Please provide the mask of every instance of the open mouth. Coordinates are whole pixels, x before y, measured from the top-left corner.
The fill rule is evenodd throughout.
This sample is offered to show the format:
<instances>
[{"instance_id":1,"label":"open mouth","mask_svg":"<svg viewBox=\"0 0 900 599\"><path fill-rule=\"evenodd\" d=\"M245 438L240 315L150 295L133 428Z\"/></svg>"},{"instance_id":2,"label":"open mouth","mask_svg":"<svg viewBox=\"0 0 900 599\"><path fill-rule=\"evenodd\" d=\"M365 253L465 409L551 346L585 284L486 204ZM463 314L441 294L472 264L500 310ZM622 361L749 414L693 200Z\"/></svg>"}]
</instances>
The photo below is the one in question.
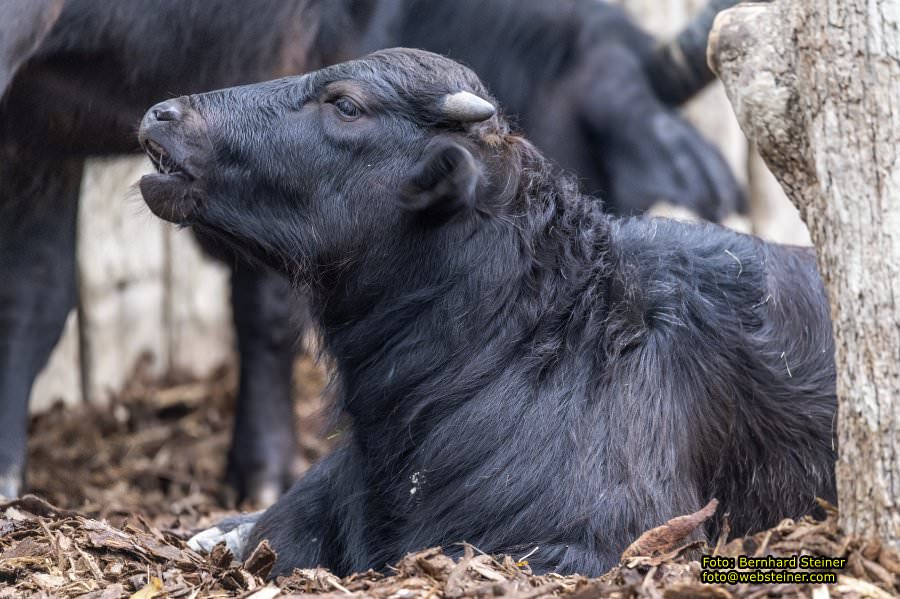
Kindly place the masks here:
<instances>
[{"instance_id":1,"label":"open mouth","mask_svg":"<svg viewBox=\"0 0 900 599\"><path fill-rule=\"evenodd\" d=\"M146 153L158 172L163 175L178 176L189 179L191 178L182 165L173 158L166 150L163 146L151 139L144 140L144 149Z\"/></svg>"},{"instance_id":2,"label":"open mouth","mask_svg":"<svg viewBox=\"0 0 900 599\"><path fill-rule=\"evenodd\" d=\"M200 203L200 192L197 180L183 162L174 157L180 153L170 151L161 143L147 136L142 136L141 145L157 172L143 176L140 181L140 189L145 201L152 212L165 220L184 225L193 217Z\"/></svg>"}]
</instances>

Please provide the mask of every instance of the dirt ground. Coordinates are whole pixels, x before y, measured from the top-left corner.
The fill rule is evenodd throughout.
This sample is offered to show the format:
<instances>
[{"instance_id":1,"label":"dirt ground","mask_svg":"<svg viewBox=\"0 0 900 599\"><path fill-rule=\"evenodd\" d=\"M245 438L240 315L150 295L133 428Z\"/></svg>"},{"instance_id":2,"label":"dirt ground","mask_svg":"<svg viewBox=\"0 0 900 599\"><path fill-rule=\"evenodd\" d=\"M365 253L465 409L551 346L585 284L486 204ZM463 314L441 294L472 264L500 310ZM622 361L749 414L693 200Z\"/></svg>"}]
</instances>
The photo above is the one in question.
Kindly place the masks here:
<instances>
[{"instance_id":1,"label":"dirt ground","mask_svg":"<svg viewBox=\"0 0 900 599\"><path fill-rule=\"evenodd\" d=\"M265 582L275 556L265 544L241 564L221 546L205 557L192 552L184 542L191 534L239 508L220 480L229 439L235 376L225 368L207 381L154 384L137 372L128 389L109 407L57 408L32 420L28 487L34 495L0 505L0 598L37 597L134 598L193 597L372 597L390 599L492 597L535 599L542 597L676 599L680 598L779 597L900 597L900 556L875 541L844 537L837 529L833 516L826 522L785 522L770 531L704 549L722 556L810 554L849 558L836 584L819 586L784 584L702 585L697 544L686 544L680 538L703 520L703 513L676 520L646 535L627 552L622 564L600 579L531 575L526 556L487 556L470 546L457 562L433 548L407 557L383 574L368 572L340 579L321 569L297 571L290 577ZM305 467L328 450L328 433L319 394L325 380L322 372L307 359L297 365L297 417L301 440L298 461Z\"/></svg>"}]
</instances>

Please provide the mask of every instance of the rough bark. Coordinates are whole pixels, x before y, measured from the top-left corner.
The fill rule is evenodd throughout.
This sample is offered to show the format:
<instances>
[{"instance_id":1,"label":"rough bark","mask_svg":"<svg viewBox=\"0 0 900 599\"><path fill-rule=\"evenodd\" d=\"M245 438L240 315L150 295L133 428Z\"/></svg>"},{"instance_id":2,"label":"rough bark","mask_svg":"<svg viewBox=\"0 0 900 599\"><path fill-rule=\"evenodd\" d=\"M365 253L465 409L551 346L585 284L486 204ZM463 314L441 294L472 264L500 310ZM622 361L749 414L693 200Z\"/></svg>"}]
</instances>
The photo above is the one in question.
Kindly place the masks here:
<instances>
[{"instance_id":1,"label":"rough bark","mask_svg":"<svg viewBox=\"0 0 900 599\"><path fill-rule=\"evenodd\" d=\"M750 147L736 119L720 82L715 82L684 106L684 114L708 138L718 146L740 181L746 185L750 208L749 223L734 219L725 224L742 231L750 229L757 235L767 240L798 245L810 245L809 235L796 210L759 157L755 149ZM697 13L709 4L708 0L610 0L614 3L622 5L627 11L660 40L673 39ZM656 210L654 214L679 218L687 217L676 212Z\"/></svg>"},{"instance_id":2,"label":"rough bark","mask_svg":"<svg viewBox=\"0 0 900 599\"><path fill-rule=\"evenodd\" d=\"M790 245L811 246L812 242L808 231L801 219L797 208L786 196L780 184L768 168L754 146L748 156L747 174L750 202L750 219L753 225L753 233L766 240Z\"/></svg>"},{"instance_id":3,"label":"rough bark","mask_svg":"<svg viewBox=\"0 0 900 599\"><path fill-rule=\"evenodd\" d=\"M900 148L900 4L895 0L783 0L772 3L745 4L720 14L710 42L710 63L723 81L740 123L797 207L809 227L831 303L836 344L839 452L838 477L841 523L848 532L878 536L900 547L900 514L896 500L900 494L900 446L896 429L900 421Z\"/></svg>"}]
</instances>

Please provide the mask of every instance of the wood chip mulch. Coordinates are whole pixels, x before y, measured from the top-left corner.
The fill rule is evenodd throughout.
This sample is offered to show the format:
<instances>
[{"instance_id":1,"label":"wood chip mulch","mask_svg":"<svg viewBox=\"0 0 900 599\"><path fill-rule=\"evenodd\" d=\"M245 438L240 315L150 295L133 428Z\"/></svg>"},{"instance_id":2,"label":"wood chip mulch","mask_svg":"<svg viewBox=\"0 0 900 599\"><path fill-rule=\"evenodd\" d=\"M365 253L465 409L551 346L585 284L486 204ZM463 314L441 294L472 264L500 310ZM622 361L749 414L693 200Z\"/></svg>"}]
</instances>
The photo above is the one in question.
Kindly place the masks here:
<instances>
[{"instance_id":1,"label":"wood chip mulch","mask_svg":"<svg viewBox=\"0 0 900 599\"><path fill-rule=\"evenodd\" d=\"M233 368L223 368L205 380L199 381L184 377L159 382L147 374L148 363L139 364L123 392L108 405L55 406L51 411L32 417L29 436L28 491L58 506L121 525L136 512L159 527L206 526L239 508L251 510L261 506L237 505L233 491L222 482L230 443L236 376ZM309 358L301 358L295 366L295 412L299 446L294 469L302 472L329 450L327 420L321 395L326 376Z\"/></svg>"},{"instance_id":2,"label":"wood chip mulch","mask_svg":"<svg viewBox=\"0 0 900 599\"><path fill-rule=\"evenodd\" d=\"M235 510L220 480L229 433L234 378L226 370L206 382L161 386L142 381L110 407L60 408L33 420L29 476L33 496L0 504L0 599L26 597L132 598L137 599L220 597L306 597L400 599L444 599L484 598L537 599L545 597L647 599L809 597L814 599L900 596L900 555L877 541L846 537L838 529L833 508L826 521L785 521L772 530L707 547L688 541L691 534L715 508L713 504L646 533L625 551L621 564L601 578L531 574L526 556L488 556L467 545L461 558L454 560L435 548L407 556L385 573L365 572L342 579L322 569L297 570L289 577L266 581L276 555L265 543L241 564L221 545L209 555L197 555L184 542L192 532ZM702 585L699 558L703 551L721 556L810 554L849 559L834 585ZM298 364L298 421L303 433L298 459L302 468L327 450L318 397L324 379L316 368L306 361Z\"/></svg>"}]
</instances>

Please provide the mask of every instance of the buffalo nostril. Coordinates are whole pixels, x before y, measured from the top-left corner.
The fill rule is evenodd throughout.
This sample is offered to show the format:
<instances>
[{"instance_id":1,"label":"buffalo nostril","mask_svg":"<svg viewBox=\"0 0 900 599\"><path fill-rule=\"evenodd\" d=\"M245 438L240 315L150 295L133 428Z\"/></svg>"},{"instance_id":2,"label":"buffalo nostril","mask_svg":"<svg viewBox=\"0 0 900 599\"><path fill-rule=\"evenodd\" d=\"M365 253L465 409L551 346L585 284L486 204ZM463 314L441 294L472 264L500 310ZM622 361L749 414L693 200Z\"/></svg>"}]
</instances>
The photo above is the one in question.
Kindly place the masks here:
<instances>
[{"instance_id":1,"label":"buffalo nostril","mask_svg":"<svg viewBox=\"0 0 900 599\"><path fill-rule=\"evenodd\" d=\"M158 121L180 121L183 115L183 111L180 105L177 101L168 101L156 105L151 110L153 117Z\"/></svg>"}]
</instances>

